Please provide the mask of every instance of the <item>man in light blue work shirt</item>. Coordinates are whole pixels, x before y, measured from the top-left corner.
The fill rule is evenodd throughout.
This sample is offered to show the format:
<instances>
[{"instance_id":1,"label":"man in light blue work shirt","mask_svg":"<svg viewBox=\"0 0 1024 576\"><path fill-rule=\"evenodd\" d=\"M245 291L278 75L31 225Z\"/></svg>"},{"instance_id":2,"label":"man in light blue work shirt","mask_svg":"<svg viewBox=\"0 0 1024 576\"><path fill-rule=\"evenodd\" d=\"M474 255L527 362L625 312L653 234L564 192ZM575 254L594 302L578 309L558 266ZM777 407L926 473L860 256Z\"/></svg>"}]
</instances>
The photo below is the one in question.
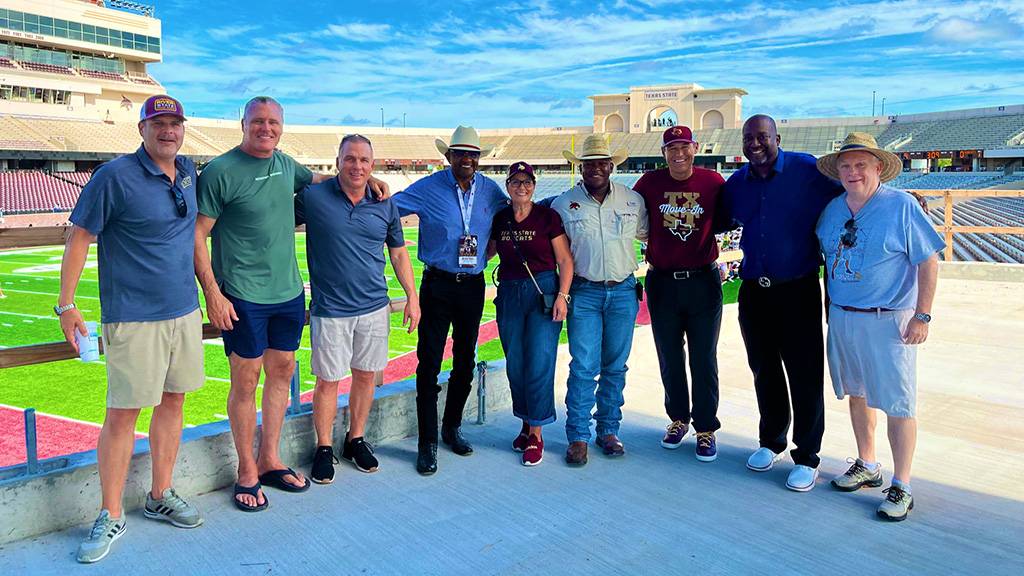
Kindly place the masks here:
<instances>
[{"instance_id":1,"label":"man in light blue work shirt","mask_svg":"<svg viewBox=\"0 0 1024 576\"><path fill-rule=\"evenodd\" d=\"M493 216L509 202L496 182L477 173L479 158L491 150L481 148L479 136L472 127L459 126L453 134L450 145L438 139L435 144L452 166L416 182L393 199L402 216L416 214L419 218L418 258L426 265L420 288L422 312L417 349L417 410L419 433L417 469L423 475L433 474L437 468L437 400L440 389L437 383L449 328L453 338L453 367L450 375L440 438L457 454L467 456L474 450L461 434L462 413L470 393L475 363L475 350L484 301L485 281L483 271L486 267L485 248L489 241Z\"/></svg>"},{"instance_id":2,"label":"man in light blue work shirt","mask_svg":"<svg viewBox=\"0 0 1024 576\"><path fill-rule=\"evenodd\" d=\"M373 165L373 146L365 136L349 135L342 140L337 161L339 176L310 187L295 196L295 224L306 224L306 243L312 298L310 308L311 320L312 372L317 376L313 402L314 423L317 435L317 446L313 459L311 479L320 484L332 483L334 476L333 432L340 380L351 370L352 382L349 396L350 428L343 444L342 457L363 472L375 472L379 464L363 437L374 394L374 373L384 369L388 360L388 335L390 324L390 310L383 249L386 244L396 277L406 293L403 321L409 325L409 332L415 329L420 315L410 259L404 239L398 210L391 200L375 201L367 185Z\"/></svg>"}]
</instances>

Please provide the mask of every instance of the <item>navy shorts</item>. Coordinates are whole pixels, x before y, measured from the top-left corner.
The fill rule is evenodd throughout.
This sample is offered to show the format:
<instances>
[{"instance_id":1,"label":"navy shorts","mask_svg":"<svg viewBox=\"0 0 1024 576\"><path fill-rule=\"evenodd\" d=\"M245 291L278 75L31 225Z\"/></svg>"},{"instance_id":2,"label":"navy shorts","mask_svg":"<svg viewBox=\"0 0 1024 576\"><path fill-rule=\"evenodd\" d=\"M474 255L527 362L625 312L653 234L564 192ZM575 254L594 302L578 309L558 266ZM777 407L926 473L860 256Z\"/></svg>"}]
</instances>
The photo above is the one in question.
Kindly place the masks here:
<instances>
[{"instance_id":1,"label":"navy shorts","mask_svg":"<svg viewBox=\"0 0 1024 576\"><path fill-rule=\"evenodd\" d=\"M238 320L233 322L234 329L222 332L225 355L229 356L234 353L243 358L250 359L261 357L267 348L281 351L292 352L298 349L305 323L305 295L301 292L296 298L279 304L260 304L250 302L225 294L226 298L233 304Z\"/></svg>"}]
</instances>

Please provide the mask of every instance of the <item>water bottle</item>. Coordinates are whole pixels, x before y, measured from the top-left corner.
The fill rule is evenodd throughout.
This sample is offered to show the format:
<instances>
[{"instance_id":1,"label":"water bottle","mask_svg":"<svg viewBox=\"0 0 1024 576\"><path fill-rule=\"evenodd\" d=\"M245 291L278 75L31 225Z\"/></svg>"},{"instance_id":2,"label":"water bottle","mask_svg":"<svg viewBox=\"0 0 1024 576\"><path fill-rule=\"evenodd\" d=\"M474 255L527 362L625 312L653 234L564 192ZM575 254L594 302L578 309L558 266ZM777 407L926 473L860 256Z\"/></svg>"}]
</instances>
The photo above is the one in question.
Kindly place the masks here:
<instances>
[{"instance_id":1,"label":"water bottle","mask_svg":"<svg viewBox=\"0 0 1024 576\"><path fill-rule=\"evenodd\" d=\"M76 341L78 346L81 362L91 362L99 359L97 326L97 322L85 322L85 324L88 334L83 336L80 331L75 332Z\"/></svg>"}]
</instances>

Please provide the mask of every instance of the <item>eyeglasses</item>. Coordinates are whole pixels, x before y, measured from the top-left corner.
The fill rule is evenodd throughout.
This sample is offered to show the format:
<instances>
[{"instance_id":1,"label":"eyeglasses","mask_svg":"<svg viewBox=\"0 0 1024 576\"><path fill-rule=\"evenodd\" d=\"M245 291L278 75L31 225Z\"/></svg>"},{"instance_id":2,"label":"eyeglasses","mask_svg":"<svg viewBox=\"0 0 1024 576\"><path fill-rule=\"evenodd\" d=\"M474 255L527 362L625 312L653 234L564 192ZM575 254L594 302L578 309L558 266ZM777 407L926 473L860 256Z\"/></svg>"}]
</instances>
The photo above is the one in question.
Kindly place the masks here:
<instances>
[{"instance_id":1,"label":"eyeglasses","mask_svg":"<svg viewBox=\"0 0 1024 576\"><path fill-rule=\"evenodd\" d=\"M177 212L178 216L184 218L188 212L188 208L182 191L177 187L172 184L170 190Z\"/></svg>"},{"instance_id":2,"label":"eyeglasses","mask_svg":"<svg viewBox=\"0 0 1024 576\"><path fill-rule=\"evenodd\" d=\"M523 180L515 179L511 179L507 181L507 185L511 188L531 188L535 186L535 182L531 180L527 179Z\"/></svg>"},{"instance_id":3,"label":"eyeglasses","mask_svg":"<svg viewBox=\"0 0 1024 576\"><path fill-rule=\"evenodd\" d=\"M840 237L840 243L847 248L851 248L856 245L857 235L857 231L858 229L856 225L855 219L851 218L844 223L844 232Z\"/></svg>"},{"instance_id":4,"label":"eyeglasses","mask_svg":"<svg viewBox=\"0 0 1024 576\"><path fill-rule=\"evenodd\" d=\"M453 157L458 158L465 157L476 158L480 157L480 151L471 151L449 148L449 151Z\"/></svg>"}]
</instances>

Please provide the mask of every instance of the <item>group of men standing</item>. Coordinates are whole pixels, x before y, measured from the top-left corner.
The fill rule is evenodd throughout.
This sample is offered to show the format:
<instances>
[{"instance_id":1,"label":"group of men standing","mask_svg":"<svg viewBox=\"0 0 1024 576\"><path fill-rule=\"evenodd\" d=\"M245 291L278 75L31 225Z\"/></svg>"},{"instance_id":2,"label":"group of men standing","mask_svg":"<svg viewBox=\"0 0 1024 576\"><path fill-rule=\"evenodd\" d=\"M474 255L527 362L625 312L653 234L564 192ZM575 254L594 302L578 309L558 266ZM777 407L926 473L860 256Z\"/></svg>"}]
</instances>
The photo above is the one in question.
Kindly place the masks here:
<instances>
[{"instance_id":1,"label":"group of men standing","mask_svg":"<svg viewBox=\"0 0 1024 576\"><path fill-rule=\"evenodd\" d=\"M369 138L351 134L340 142L336 177L316 175L276 148L284 127L283 107L271 98L257 96L245 105L242 144L212 161L199 177L191 160L177 155L184 138L185 111L179 101L161 94L146 100L139 124L142 147L99 168L76 204L61 273L61 294L55 309L69 343L86 330L73 298L90 243L98 239L100 290L108 382L107 413L97 448L103 500L101 512L77 556L81 562L98 562L126 529L121 502L140 408L155 407L150 432L154 476L144 515L190 529L203 523L200 513L173 490L171 478L180 440L184 395L204 384L201 319L195 278L203 288L210 322L220 329L231 372L228 414L239 460L234 505L250 513L268 507L265 484L291 493L308 490L310 480L281 461L279 445L295 358L306 319L304 290L295 255L295 225L305 223L312 298L310 309L316 445L310 479L321 484L333 481L333 433L339 381L351 370L350 423L341 456L366 473L379 466L363 436L373 396L373 373L386 365L390 305L384 275L384 246L407 298L403 323L419 331L416 380L419 445L416 468L423 475L436 473L438 439L463 457L474 452L461 430L462 413L470 393L484 296L487 245L494 216L508 201L495 182L478 172L481 144L474 129L459 126L448 143L436 141L451 167L419 180L393 199L372 175L373 149ZM723 308L715 234L743 225L739 318L760 412L759 447L747 461L748 469L767 472L783 455L792 421L795 465L785 485L800 492L814 487L824 426L824 346L819 268L824 253L831 272L844 328L829 331L829 361L838 396L848 395L860 454L849 471L832 483L844 491L882 483L873 447L874 407L887 411L897 462L885 516L902 520L911 506L909 472L913 446L914 388L912 354L891 348L924 342L935 283L935 252L942 246L900 195L880 184L883 165L891 173L892 159L863 139L823 159L782 150L773 119L758 114L743 124L743 150L750 163L725 180L716 172L693 165L698 146L689 128L674 125L662 134L666 168L645 174L631 191L610 176L627 155L596 134L565 156L581 168L582 181L550 202L564 223L575 267L568 328L571 361L566 400L567 463L585 465L592 421L596 421L596 443L607 457L626 452L618 433L634 322L644 290L636 278L635 240L648 241L647 293L669 420L661 446L677 449L694 427L698 460L717 459L718 370L716 352ZM419 216L419 257L426 267L417 293L399 218L412 213ZM864 329L883 334L885 322L866 327L863 318L897 313L900 335L886 335L888 348L853 343ZM438 422L438 378L449 329L453 340L453 363L443 415ZM866 232L873 225L890 239L913 233L902 261L898 250ZM884 221L893 210L868 209L877 189L902 215L898 226ZM262 391L262 433L256 453L256 400L261 370L265 375ZM843 200L852 216L843 226L823 229L827 218L842 219ZM877 284L887 279L901 280L897 292ZM857 292L866 277L874 292Z\"/></svg>"}]
</instances>

